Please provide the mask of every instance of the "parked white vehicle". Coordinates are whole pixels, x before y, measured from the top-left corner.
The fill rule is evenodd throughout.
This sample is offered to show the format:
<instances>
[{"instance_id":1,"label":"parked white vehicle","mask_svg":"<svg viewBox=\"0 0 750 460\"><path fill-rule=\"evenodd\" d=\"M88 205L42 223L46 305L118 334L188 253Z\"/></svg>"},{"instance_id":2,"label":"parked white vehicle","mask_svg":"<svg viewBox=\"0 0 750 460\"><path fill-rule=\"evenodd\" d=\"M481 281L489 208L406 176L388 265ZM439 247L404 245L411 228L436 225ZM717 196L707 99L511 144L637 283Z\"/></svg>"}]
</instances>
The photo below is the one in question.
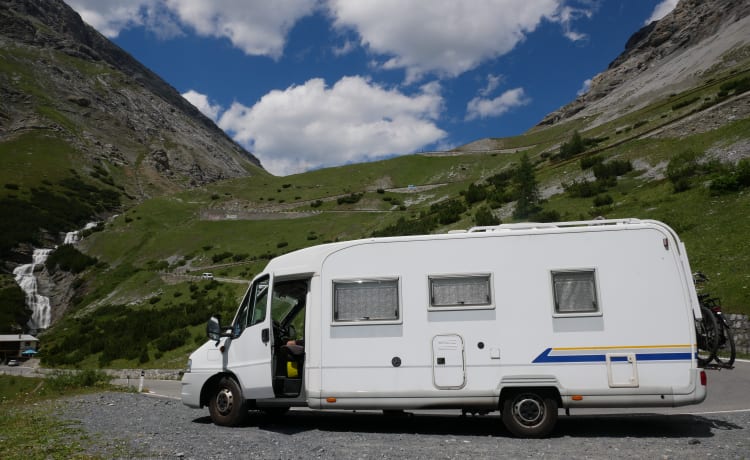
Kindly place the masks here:
<instances>
[{"instance_id":1,"label":"parked white vehicle","mask_svg":"<svg viewBox=\"0 0 750 460\"><path fill-rule=\"evenodd\" d=\"M294 405L318 409L373 409L392 410L453 408L482 413L500 410L505 427L519 437L547 436L554 427L559 408L677 406L701 403L706 395L706 375L697 365L694 321L701 315L684 246L672 229L660 222L629 219L543 224L510 224L435 235L376 238L326 244L299 250L273 259L251 284L230 326L223 326L213 317L207 327L211 339L192 354L182 381L182 401L194 408L208 406L215 424L237 425L251 408L281 414Z\"/></svg>"}]
</instances>

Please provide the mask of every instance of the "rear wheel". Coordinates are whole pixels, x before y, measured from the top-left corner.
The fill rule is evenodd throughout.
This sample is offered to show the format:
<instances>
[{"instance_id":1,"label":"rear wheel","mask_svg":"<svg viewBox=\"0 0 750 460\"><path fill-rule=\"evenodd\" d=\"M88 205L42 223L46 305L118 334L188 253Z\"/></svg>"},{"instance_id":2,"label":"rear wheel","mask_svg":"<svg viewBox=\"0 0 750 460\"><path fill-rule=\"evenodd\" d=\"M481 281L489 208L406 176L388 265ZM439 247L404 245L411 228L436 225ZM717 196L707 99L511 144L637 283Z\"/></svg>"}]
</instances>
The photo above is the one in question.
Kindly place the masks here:
<instances>
[{"instance_id":1,"label":"rear wheel","mask_svg":"<svg viewBox=\"0 0 750 460\"><path fill-rule=\"evenodd\" d=\"M556 399L547 393L534 390L523 390L512 394L503 400L502 419L505 426L515 436L527 438L535 438L547 436L553 429L557 419L558 405Z\"/></svg>"},{"instance_id":2,"label":"rear wheel","mask_svg":"<svg viewBox=\"0 0 750 460\"><path fill-rule=\"evenodd\" d=\"M718 324L714 315L707 307L701 307L702 320L696 322L696 331L698 352L697 353L697 359L699 367L704 367L715 358L718 345Z\"/></svg>"},{"instance_id":3,"label":"rear wheel","mask_svg":"<svg viewBox=\"0 0 750 460\"><path fill-rule=\"evenodd\" d=\"M732 367L736 357L736 353L735 344L731 330L731 328L722 320L718 322L721 329L720 334L723 338L721 347L717 351L715 358L718 363L725 367L731 368Z\"/></svg>"},{"instance_id":4,"label":"rear wheel","mask_svg":"<svg viewBox=\"0 0 750 460\"><path fill-rule=\"evenodd\" d=\"M235 426L241 423L247 415L247 408L238 383L232 377L222 377L216 386L215 391L209 402L209 410L212 421L217 425L226 426Z\"/></svg>"}]
</instances>

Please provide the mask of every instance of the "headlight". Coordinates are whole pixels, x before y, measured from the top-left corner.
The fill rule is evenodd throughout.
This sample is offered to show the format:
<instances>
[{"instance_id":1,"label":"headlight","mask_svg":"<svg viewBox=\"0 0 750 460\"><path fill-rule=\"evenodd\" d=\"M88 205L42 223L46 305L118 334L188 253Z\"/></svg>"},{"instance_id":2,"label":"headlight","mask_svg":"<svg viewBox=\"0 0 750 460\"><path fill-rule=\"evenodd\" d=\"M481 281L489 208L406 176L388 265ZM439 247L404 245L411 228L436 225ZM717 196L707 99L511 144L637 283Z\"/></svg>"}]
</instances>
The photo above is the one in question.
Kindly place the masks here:
<instances>
[{"instance_id":1,"label":"headlight","mask_svg":"<svg viewBox=\"0 0 750 460\"><path fill-rule=\"evenodd\" d=\"M188 359L186 369L185 371L186 373L191 372L192 363L192 359Z\"/></svg>"}]
</instances>

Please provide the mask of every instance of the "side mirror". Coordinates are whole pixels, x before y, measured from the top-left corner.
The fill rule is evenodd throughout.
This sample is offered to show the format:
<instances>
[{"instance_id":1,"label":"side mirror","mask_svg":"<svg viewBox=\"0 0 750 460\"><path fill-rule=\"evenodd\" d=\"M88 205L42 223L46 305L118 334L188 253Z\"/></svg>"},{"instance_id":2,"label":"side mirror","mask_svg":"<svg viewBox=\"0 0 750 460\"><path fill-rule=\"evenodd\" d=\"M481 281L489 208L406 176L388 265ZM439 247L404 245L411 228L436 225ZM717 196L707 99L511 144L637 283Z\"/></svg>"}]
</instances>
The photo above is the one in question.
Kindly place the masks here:
<instances>
[{"instance_id":1,"label":"side mirror","mask_svg":"<svg viewBox=\"0 0 750 460\"><path fill-rule=\"evenodd\" d=\"M218 342L222 335L221 333L220 318L216 316L211 316L207 323L206 330L207 335L209 339Z\"/></svg>"}]
</instances>

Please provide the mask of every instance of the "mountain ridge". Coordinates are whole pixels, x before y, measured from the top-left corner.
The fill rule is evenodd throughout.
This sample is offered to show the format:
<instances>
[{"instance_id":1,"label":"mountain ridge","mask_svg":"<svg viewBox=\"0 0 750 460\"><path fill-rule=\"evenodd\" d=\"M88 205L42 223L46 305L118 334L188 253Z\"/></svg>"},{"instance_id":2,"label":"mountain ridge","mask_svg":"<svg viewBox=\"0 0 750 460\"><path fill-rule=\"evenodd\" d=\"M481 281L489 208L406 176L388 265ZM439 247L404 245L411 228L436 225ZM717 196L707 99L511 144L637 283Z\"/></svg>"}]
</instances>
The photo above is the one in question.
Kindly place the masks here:
<instances>
[{"instance_id":1,"label":"mountain ridge","mask_svg":"<svg viewBox=\"0 0 750 460\"><path fill-rule=\"evenodd\" d=\"M680 0L672 12L663 18L646 25L632 35L626 43L623 52L612 61L606 69L592 78L589 89L574 100L545 116L536 127L551 126L566 120L585 118L595 119L586 125L591 128L646 105L653 99L697 85L708 71L715 73L722 68L730 68L739 62L750 62L750 3L731 0Z\"/></svg>"},{"instance_id":2,"label":"mountain ridge","mask_svg":"<svg viewBox=\"0 0 750 460\"><path fill-rule=\"evenodd\" d=\"M85 159L80 166L87 170L97 165L107 169L121 169L122 186L137 200L167 191L197 186L220 180L264 173L259 160L234 141L166 82L84 22L79 15L61 0L1 0L0 5L0 41L5 72L0 75L0 143L28 132L55 133L74 146Z\"/></svg>"}]
</instances>

